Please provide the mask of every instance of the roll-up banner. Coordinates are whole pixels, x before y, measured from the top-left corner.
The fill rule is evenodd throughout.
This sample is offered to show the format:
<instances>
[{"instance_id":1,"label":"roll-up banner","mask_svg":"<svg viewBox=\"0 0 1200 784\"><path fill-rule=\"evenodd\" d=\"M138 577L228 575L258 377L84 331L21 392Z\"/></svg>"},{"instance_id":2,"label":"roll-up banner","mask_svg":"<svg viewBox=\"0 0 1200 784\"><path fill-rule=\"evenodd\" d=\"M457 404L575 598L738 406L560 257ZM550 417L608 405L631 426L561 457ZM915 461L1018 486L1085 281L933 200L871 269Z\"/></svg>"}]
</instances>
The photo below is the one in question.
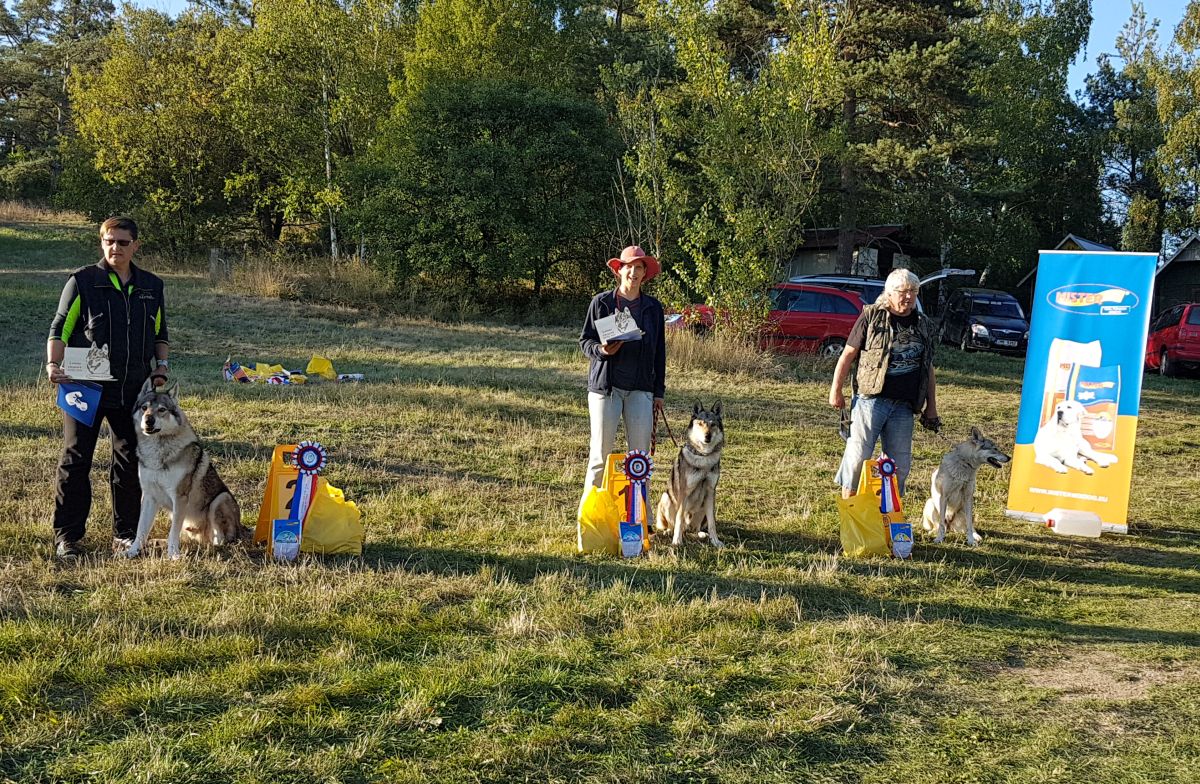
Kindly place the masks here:
<instances>
[{"instance_id":1,"label":"roll-up banner","mask_svg":"<svg viewBox=\"0 0 1200 784\"><path fill-rule=\"evenodd\" d=\"M1135 436L1157 254L1041 251L1039 261L1007 505L1008 516L1037 521L1055 507L1099 514L1105 531L1126 533Z\"/></svg>"}]
</instances>

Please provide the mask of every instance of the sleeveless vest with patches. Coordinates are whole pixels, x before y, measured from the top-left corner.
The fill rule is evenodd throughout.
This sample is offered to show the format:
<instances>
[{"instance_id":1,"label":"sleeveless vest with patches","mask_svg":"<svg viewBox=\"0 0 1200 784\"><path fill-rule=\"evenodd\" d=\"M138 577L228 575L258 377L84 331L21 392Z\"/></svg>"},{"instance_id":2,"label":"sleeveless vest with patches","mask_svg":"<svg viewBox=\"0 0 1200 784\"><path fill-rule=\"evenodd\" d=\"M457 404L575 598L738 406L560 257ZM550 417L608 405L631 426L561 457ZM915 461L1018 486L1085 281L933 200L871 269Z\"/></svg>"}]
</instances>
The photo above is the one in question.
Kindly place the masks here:
<instances>
[{"instance_id":1,"label":"sleeveless vest with patches","mask_svg":"<svg viewBox=\"0 0 1200 784\"><path fill-rule=\"evenodd\" d=\"M885 306L877 304L864 306L863 314L866 321L866 332L864 345L858 357L853 386L855 393L861 395L877 395L882 391L890 360L891 346L895 336L891 315ZM928 390L929 370L932 364L936 338L932 320L918 311L917 330L923 344L918 396L913 408L916 414L923 410Z\"/></svg>"}]
</instances>

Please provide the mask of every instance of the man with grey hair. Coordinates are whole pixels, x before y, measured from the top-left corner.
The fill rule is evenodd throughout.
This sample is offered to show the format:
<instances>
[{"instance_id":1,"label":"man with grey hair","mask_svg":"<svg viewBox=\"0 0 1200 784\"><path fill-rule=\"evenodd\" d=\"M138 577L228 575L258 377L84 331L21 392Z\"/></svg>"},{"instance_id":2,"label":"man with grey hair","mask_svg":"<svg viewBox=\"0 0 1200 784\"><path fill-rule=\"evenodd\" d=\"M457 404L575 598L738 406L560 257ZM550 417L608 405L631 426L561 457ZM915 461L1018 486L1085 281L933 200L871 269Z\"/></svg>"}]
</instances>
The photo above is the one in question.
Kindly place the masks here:
<instances>
[{"instance_id":1,"label":"man with grey hair","mask_svg":"<svg viewBox=\"0 0 1200 784\"><path fill-rule=\"evenodd\" d=\"M838 410L846 407L843 385L853 365L852 387L855 398L849 436L835 480L841 485L843 498L854 496L863 461L871 457L877 441L882 441L882 451L895 462L899 491L903 495L912 460L913 416L920 413L923 426L935 430L941 425L937 413L933 357L936 340L933 322L915 307L920 283L916 275L909 269L894 269L887 278L883 292L875 303L865 307L852 329L836 366L829 396L829 404Z\"/></svg>"}]
</instances>

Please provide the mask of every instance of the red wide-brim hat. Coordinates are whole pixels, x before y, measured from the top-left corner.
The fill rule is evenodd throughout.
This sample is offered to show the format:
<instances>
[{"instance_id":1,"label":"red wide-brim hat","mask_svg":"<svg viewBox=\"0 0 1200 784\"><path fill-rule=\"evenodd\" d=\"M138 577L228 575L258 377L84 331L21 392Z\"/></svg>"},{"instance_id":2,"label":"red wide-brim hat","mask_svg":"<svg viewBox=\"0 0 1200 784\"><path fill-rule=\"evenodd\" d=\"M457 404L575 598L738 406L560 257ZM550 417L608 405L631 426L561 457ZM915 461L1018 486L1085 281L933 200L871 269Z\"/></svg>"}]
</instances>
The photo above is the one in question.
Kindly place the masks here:
<instances>
[{"instance_id":1,"label":"red wide-brim hat","mask_svg":"<svg viewBox=\"0 0 1200 784\"><path fill-rule=\"evenodd\" d=\"M641 260L644 264L646 271L643 282L648 281L657 275L661 270L660 262L653 256L646 254L640 246L632 245L623 249L619 258L613 258L608 261L609 268L616 274L621 266Z\"/></svg>"}]
</instances>

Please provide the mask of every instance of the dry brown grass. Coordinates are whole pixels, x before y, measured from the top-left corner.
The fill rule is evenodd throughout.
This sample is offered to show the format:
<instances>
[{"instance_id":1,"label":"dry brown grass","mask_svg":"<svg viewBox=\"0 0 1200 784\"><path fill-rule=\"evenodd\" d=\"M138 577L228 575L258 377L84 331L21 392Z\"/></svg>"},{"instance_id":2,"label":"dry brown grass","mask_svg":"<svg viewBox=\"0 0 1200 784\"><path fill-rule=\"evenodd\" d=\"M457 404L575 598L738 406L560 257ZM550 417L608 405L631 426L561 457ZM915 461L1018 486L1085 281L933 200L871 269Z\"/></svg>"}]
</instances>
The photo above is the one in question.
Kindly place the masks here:
<instances>
[{"instance_id":1,"label":"dry brown grass","mask_svg":"<svg viewBox=\"0 0 1200 784\"><path fill-rule=\"evenodd\" d=\"M346 307L373 309L383 309L393 305L394 287L386 274L360 258L354 257L335 261L326 259L314 266L304 282L305 298Z\"/></svg>"},{"instance_id":2,"label":"dry brown grass","mask_svg":"<svg viewBox=\"0 0 1200 784\"><path fill-rule=\"evenodd\" d=\"M9 223L37 223L76 226L77 225L87 225L90 221L84 216L75 212L59 210L54 208L17 201L6 200L0 202L0 222Z\"/></svg>"},{"instance_id":3,"label":"dry brown grass","mask_svg":"<svg viewBox=\"0 0 1200 784\"><path fill-rule=\"evenodd\" d=\"M668 331L667 337L668 349L667 354L669 362L674 369L704 370L728 374L752 376L762 378L782 378L785 374L785 367L777 356L761 350L754 342L727 332L720 331L703 334L697 334L689 330Z\"/></svg>"},{"instance_id":4,"label":"dry brown grass","mask_svg":"<svg viewBox=\"0 0 1200 784\"><path fill-rule=\"evenodd\" d=\"M231 276L226 286L233 293L272 299L295 300L300 298L303 291L303 272L293 265L283 264L268 258L253 258L234 263Z\"/></svg>"}]
</instances>

